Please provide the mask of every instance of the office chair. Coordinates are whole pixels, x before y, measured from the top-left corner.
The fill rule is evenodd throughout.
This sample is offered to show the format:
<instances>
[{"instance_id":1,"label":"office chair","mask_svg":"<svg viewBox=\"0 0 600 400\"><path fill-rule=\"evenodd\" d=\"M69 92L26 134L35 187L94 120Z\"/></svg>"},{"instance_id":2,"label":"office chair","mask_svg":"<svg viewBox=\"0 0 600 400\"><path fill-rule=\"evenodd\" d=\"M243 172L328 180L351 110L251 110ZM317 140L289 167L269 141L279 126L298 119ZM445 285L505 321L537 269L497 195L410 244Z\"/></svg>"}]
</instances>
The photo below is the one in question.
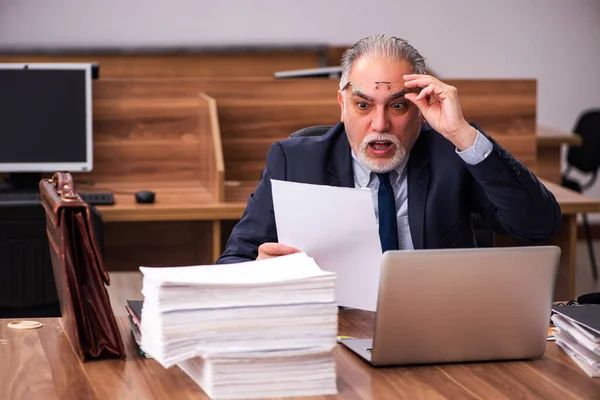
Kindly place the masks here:
<instances>
[{"instance_id":1,"label":"office chair","mask_svg":"<svg viewBox=\"0 0 600 400\"><path fill-rule=\"evenodd\" d=\"M474 213L471 215L477 247L493 247L494 240L493 231L489 223L482 218L479 214ZM290 135L290 137L315 136L320 136L327 132L332 126L321 125L319 126L314 126L301 129Z\"/></svg>"},{"instance_id":2,"label":"office chair","mask_svg":"<svg viewBox=\"0 0 600 400\"><path fill-rule=\"evenodd\" d=\"M581 137L581 146L569 146L567 153L567 167L562 176L562 186L577 192L581 193L588 189L595 183L600 165L600 109L591 109L585 111L580 115L573 132ZM583 213L582 218L588 249L594 281L598 280L598 272L587 214ZM583 173L592 174L587 183L582 183L569 177L569 174L573 168L578 170Z\"/></svg>"}]
</instances>

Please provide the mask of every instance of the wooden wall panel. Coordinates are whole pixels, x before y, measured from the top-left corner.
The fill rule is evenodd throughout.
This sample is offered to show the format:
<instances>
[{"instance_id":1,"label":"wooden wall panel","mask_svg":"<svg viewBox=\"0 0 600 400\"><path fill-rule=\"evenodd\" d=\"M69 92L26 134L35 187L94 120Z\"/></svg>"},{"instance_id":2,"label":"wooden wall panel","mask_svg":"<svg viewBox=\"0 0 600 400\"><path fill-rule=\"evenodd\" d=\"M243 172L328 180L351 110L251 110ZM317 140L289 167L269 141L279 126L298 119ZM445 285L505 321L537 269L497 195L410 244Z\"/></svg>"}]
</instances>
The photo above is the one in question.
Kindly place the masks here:
<instances>
[{"instance_id":1,"label":"wooden wall panel","mask_svg":"<svg viewBox=\"0 0 600 400\"><path fill-rule=\"evenodd\" d=\"M198 172L200 159L204 152L199 141L199 99L197 95L189 98L128 98L116 97L112 99L94 99L93 109L94 161L93 172L84 174L76 174L75 179L98 182L134 182L138 183L162 181L198 181L200 177Z\"/></svg>"},{"instance_id":2,"label":"wooden wall panel","mask_svg":"<svg viewBox=\"0 0 600 400\"><path fill-rule=\"evenodd\" d=\"M339 66L341 63L341 59L344 52L345 51L352 46L331 46L328 48L327 57L327 64L330 66Z\"/></svg>"},{"instance_id":3,"label":"wooden wall panel","mask_svg":"<svg viewBox=\"0 0 600 400\"><path fill-rule=\"evenodd\" d=\"M281 139L301 128L316 124L332 124L339 120L339 107L336 100L337 82L317 80L280 80L255 78L230 80L186 79L103 80L94 83L94 118L99 129L95 133L98 142L126 138L149 142L155 137L167 138L172 143L163 145L181 149L182 159L176 160L172 151L165 153L166 169L160 172L161 179L171 174L171 179L186 181L196 174L191 166L193 153L193 148L197 147L204 158L210 143L193 141L194 122L192 97L196 97L203 92L216 99L218 116L217 127L222 141L224 168L224 179L236 181L250 179L257 180L264 165L264 158L271 143ZM250 139L250 148L237 148L240 140ZM107 174L114 174L115 164L105 167ZM130 168L132 176L141 169L140 161L136 161L137 170ZM208 127L199 127L199 132L205 132ZM255 138L265 138L256 145ZM160 104L165 104L166 110L160 110ZM97 151L105 153L100 146ZM335 120L330 118L337 113ZM134 176L130 180L139 179ZM198 171L197 178L202 174Z\"/></svg>"},{"instance_id":4,"label":"wooden wall panel","mask_svg":"<svg viewBox=\"0 0 600 400\"><path fill-rule=\"evenodd\" d=\"M445 80L457 88L464 115L467 120L478 123L485 132L489 134L530 169L535 172L537 167L536 126L537 122L536 106L537 92L537 81L529 79L514 79L498 80L476 79L464 79L460 80Z\"/></svg>"},{"instance_id":5,"label":"wooden wall panel","mask_svg":"<svg viewBox=\"0 0 600 400\"><path fill-rule=\"evenodd\" d=\"M334 79L279 79L255 77L244 77L246 78L180 79L102 79L93 83L93 99L144 98L187 98L196 96L200 93L205 93L219 101L223 99L245 101L269 100L288 101L328 101L331 97L336 98L339 82Z\"/></svg>"},{"instance_id":6,"label":"wooden wall panel","mask_svg":"<svg viewBox=\"0 0 600 400\"><path fill-rule=\"evenodd\" d=\"M226 192L236 193L235 199L245 199L247 195L242 189L252 188L258 180L265 161L265 155L272 142L285 138L298 129L314 125L332 125L339 121L340 113L336 98L337 80L320 79L277 80L266 78L244 78L240 79L105 80L94 84L94 98L109 102L120 98L150 101L192 97L203 91L217 100L225 172ZM463 111L467 120L476 122L502 145L535 172L536 164L536 80L474 80L445 80L458 88Z\"/></svg>"},{"instance_id":7,"label":"wooden wall panel","mask_svg":"<svg viewBox=\"0 0 600 400\"><path fill-rule=\"evenodd\" d=\"M137 54L130 53L114 54L88 52L88 54L0 54L0 62L99 62L101 79L110 78L174 78L197 77L233 77L237 76L272 77L276 71L321 67L325 64L327 56L325 47L309 47L310 48L264 50L260 51L245 50L231 51L219 50L203 52L179 53L174 52Z\"/></svg>"},{"instance_id":8,"label":"wooden wall panel","mask_svg":"<svg viewBox=\"0 0 600 400\"><path fill-rule=\"evenodd\" d=\"M175 140L175 139L192 142L197 140L198 118L197 110L198 104L198 94L191 96L170 97L134 98L122 96L105 99L94 97L93 102L93 130L96 140L102 142L119 141L125 139L137 141L156 140Z\"/></svg>"},{"instance_id":9,"label":"wooden wall panel","mask_svg":"<svg viewBox=\"0 0 600 400\"><path fill-rule=\"evenodd\" d=\"M105 265L111 271L128 271L137 270L139 266L177 266L203 264L210 264L214 262L213 221L193 221L165 222L123 222L104 224L105 252Z\"/></svg>"},{"instance_id":10,"label":"wooden wall panel","mask_svg":"<svg viewBox=\"0 0 600 400\"><path fill-rule=\"evenodd\" d=\"M139 141L125 140L120 142L99 143L95 145L94 168L91 173L82 175L83 179L98 182L134 182L138 183L158 181L188 181L199 180L200 176L198 172L199 158L198 142L156 141Z\"/></svg>"},{"instance_id":11,"label":"wooden wall panel","mask_svg":"<svg viewBox=\"0 0 600 400\"><path fill-rule=\"evenodd\" d=\"M284 139L294 132L307 126L322 125L331 125L339 121L340 109L336 99L326 101L275 102L267 101L245 102L223 100L219 102L223 151L226 162L226 180L231 181L257 180L264 166L265 158L268 150L273 142Z\"/></svg>"},{"instance_id":12,"label":"wooden wall panel","mask_svg":"<svg viewBox=\"0 0 600 400\"><path fill-rule=\"evenodd\" d=\"M330 99L316 100L281 101L275 100L241 101L221 98L218 103L219 111L219 117L221 121L221 130L224 140L259 139L277 138L281 139L304 127L321 124L332 125L340 120L340 107L334 95Z\"/></svg>"}]
</instances>

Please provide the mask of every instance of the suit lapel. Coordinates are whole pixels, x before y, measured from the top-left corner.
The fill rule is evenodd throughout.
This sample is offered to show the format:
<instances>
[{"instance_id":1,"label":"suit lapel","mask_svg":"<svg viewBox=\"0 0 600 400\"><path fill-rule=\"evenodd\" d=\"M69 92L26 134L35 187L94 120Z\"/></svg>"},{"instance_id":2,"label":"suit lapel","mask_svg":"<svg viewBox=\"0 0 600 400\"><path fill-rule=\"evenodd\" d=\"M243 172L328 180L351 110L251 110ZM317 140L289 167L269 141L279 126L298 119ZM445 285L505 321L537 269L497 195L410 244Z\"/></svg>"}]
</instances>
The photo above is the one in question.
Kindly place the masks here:
<instances>
[{"instance_id":1,"label":"suit lapel","mask_svg":"<svg viewBox=\"0 0 600 400\"><path fill-rule=\"evenodd\" d=\"M422 130L413 148L410 153L410 157L408 163L408 213L410 230L414 248L417 249L424 249L424 243L425 206L428 186L430 178L429 157L426 142L426 136Z\"/></svg>"},{"instance_id":2,"label":"suit lapel","mask_svg":"<svg viewBox=\"0 0 600 400\"><path fill-rule=\"evenodd\" d=\"M428 186L430 178L429 157L427 142L426 126L421 132L411 152L407 167L408 171L408 213L411 235L415 249L424 249L424 242L425 206ZM331 157L328 164L329 186L354 187L354 176L352 166L351 149L342 122L332 127L332 134L337 136L332 145Z\"/></svg>"},{"instance_id":3,"label":"suit lapel","mask_svg":"<svg viewBox=\"0 0 600 400\"><path fill-rule=\"evenodd\" d=\"M333 141L331 155L328 165L329 182L329 186L354 187L354 178L352 166L352 162L351 149L342 123L339 123L332 128L334 136L337 134L337 138Z\"/></svg>"}]
</instances>

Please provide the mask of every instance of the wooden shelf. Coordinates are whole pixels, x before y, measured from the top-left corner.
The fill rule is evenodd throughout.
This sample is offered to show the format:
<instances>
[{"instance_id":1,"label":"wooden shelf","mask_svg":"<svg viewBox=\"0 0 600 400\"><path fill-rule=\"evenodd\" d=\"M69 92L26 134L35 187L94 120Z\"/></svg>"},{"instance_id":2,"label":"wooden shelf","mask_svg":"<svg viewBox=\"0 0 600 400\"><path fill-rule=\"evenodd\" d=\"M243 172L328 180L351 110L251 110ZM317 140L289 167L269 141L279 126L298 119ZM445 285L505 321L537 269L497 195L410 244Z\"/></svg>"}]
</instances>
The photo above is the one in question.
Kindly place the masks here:
<instances>
[{"instance_id":1,"label":"wooden shelf","mask_svg":"<svg viewBox=\"0 0 600 400\"><path fill-rule=\"evenodd\" d=\"M188 182L159 182L151 185L131 183L99 183L93 188L79 190L84 191L112 191L115 198L115 204L111 206L97 206L105 222L146 221L208 221L226 219L236 219L240 217L246 204L226 203L219 202L198 182L192 181ZM151 204L138 204L135 200L135 191L150 190L156 193L155 202Z\"/></svg>"}]
</instances>

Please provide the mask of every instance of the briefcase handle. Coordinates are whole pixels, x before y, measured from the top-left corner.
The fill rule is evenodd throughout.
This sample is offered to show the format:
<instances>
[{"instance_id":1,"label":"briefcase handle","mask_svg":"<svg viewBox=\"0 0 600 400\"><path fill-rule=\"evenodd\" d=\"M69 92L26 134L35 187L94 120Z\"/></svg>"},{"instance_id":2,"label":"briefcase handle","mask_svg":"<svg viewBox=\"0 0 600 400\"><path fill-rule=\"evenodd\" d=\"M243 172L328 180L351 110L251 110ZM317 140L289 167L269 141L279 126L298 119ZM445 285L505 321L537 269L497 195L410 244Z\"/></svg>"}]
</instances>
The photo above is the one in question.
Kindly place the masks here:
<instances>
[{"instance_id":1,"label":"briefcase handle","mask_svg":"<svg viewBox=\"0 0 600 400\"><path fill-rule=\"evenodd\" d=\"M82 201L75 191L74 186L73 178L69 172L55 172L50 181L56 188L57 192L63 201Z\"/></svg>"}]
</instances>

